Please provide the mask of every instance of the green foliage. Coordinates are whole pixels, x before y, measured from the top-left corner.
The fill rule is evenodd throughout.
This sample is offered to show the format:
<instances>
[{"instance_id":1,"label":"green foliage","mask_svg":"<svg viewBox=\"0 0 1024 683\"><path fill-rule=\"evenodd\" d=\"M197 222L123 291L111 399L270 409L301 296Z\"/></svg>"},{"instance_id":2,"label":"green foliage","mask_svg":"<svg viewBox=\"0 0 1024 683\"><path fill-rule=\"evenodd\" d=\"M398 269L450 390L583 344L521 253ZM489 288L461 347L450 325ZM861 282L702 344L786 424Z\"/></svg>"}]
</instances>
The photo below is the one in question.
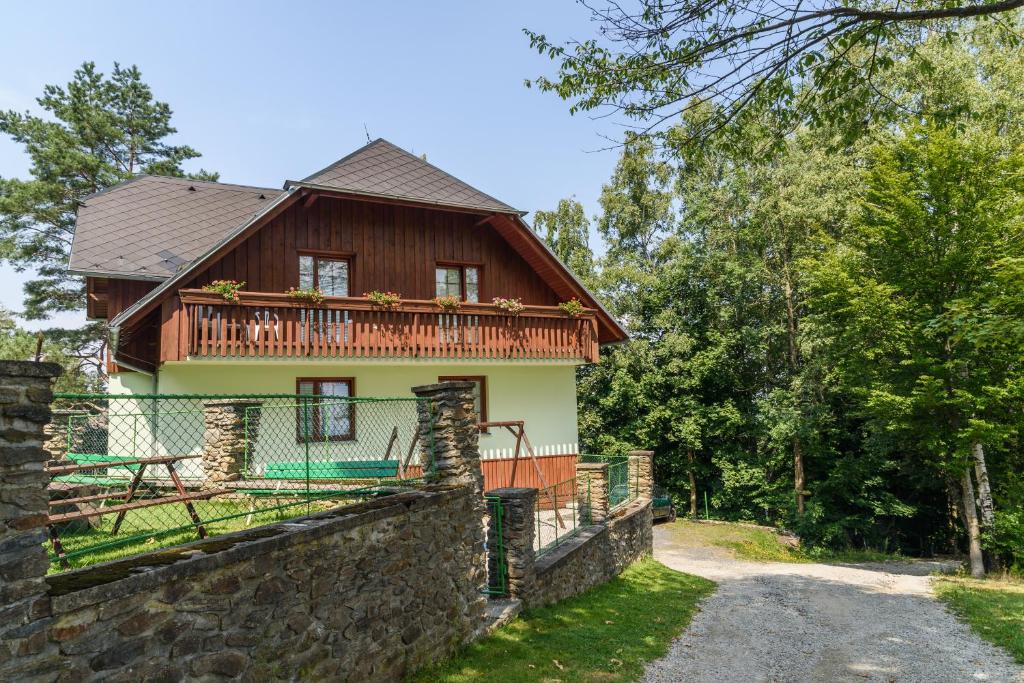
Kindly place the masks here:
<instances>
[{"instance_id":1,"label":"green foliage","mask_svg":"<svg viewBox=\"0 0 1024 683\"><path fill-rule=\"evenodd\" d=\"M677 2L642 1L626 5L614 2L586 4L599 37L561 43L539 32L524 30L533 48L556 63L558 73L525 82L570 102L570 113L598 110L619 115L644 132L664 131L679 117L702 109L706 112L688 140L699 145L714 137L739 151L749 144L748 127L757 122L770 122L773 143L795 128L832 129L838 122L847 140L906 115L906 100L929 97L929 91L905 91L896 96L884 86L903 73L901 68L910 56L923 74L942 77L945 65L917 57L923 46L956 42L961 32L984 31L1007 50L1017 49L1021 42L1013 14L1002 16L1021 7L1021 2L920 3L904 8L859 1L809 7L797 2L742 2L738 0L681 0ZM973 109L969 91L964 91L958 108L941 112L957 119Z\"/></svg>"},{"instance_id":2,"label":"green foliage","mask_svg":"<svg viewBox=\"0 0 1024 683\"><path fill-rule=\"evenodd\" d=\"M656 476L679 500L689 497L691 476L718 518L782 524L798 532L811 548L873 548L919 554L953 551L962 539L950 517L960 495L948 488L971 466L971 444L984 444L996 511L994 528L985 531L986 548L1011 563L1020 557L1018 510L1024 507L1020 404L1024 382L1019 366L1024 314L1024 136L1021 116L1024 87L1020 47L992 27L981 27L954 41L933 37L896 60L875 85L900 113L896 125L869 127L850 145L841 126L798 127L776 146L771 127L750 120L736 133L744 144L690 143L713 110L699 107L665 134L661 150L640 136L630 136L602 196L597 226L608 247L593 277L599 294L630 330L632 343L605 350L600 364L580 372L581 439L585 449L610 452L642 447L656 450ZM800 457L806 474L806 510L799 515L794 498L794 461Z\"/></svg>"},{"instance_id":3,"label":"green foliage","mask_svg":"<svg viewBox=\"0 0 1024 683\"><path fill-rule=\"evenodd\" d=\"M976 581L964 579L943 578L935 582L936 593L954 612L969 624L984 639L1008 650L1017 661L1024 664L1024 585L1008 581Z\"/></svg>"},{"instance_id":4,"label":"green foliage","mask_svg":"<svg viewBox=\"0 0 1024 683\"><path fill-rule=\"evenodd\" d=\"M592 277L594 268L592 251L589 246L589 222L586 218L582 204L572 199L561 199L555 211L535 211L534 216L534 229L539 233L543 234L545 241L559 259L583 282L587 282Z\"/></svg>"},{"instance_id":5,"label":"green foliage","mask_svg":"<svg viewBox=\"0 0 1024 683\"><path fill-rule=\"evenodd\" d=\"M39 275L26 285L25 311L30 319L46 318L52 312L83 309L86 303L82 280L66 273L76 212L87 196L142 173L185 176L180 163L201 156L192 147L166 144L165 139L177 131L170 123L172 112L168 104L154 99L137 66L123 68L116 63L109 77L97 71L93 62L84 62L66 86L46 85L37 101L47 116L10 111L0 112L0 131L22 146L31 159L30 180L0 178L0 258L20 270L35 269ZM216 179L216 174L202 171L189 177Z\"/></svg>"},{"instance_id":6,"label":"green foliage","mask_svg":"<svg viewBox=\"0 0 1024 683\"><path fill-rule=\"evenodd\" d=\"M51 362L57 363L64 368L64 372L55 382L55 391L79 392L96 391L99 387L98 376L94 369L90 374L77 357L68 352L64 337L60 331L43 332L42 359ZM19 328L15 319L8 311L0 308L0 359L35 360L39 335Z\"/></svg>"},{"instance_id":7,"label":"green foliage","mask_svg":"<svg viewBox=\"0 0 1024 683\"><path fill-rule=\"evenodd\" d=\"M674 571L652 560L643 560L629 567L618 577L581 595L548 607L531 610L492 635L465 648L451 660L418 673L411 681L459 683L563 681L567 683L593 681L623 682L637 680L643 671L645 663L664 655L672 641L692 619L700 602L714 590L714 584L701 578Z\"/></svg>"}]
</instances>

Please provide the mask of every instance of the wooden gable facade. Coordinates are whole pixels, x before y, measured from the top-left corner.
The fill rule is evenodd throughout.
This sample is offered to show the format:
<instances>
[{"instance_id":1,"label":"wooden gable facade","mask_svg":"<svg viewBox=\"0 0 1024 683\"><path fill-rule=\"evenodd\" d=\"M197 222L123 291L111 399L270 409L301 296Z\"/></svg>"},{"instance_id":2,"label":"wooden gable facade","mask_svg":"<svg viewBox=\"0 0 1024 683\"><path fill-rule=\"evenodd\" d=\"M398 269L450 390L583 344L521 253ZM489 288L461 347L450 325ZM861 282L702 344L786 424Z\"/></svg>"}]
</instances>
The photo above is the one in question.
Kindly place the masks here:
<instances>
[{"instance_id":1,"label":"wooden gable facade","mask_svg":"<svg viewBox=\"0 0 1024 683\"><path fill-rule=\"evenodd\" d=\"M480 223L481 215L386 203L314 196L312 203L305 201L295 203L181 288L193 290L218 279L234 279L245 282L247 291L281 293L299 285L298 256L308 252L349 259L350 294L355 297L372 290L399 292L406 299L432 299L435 294L435 267L439 264L476 265L480 270L480 301L489 301L496 296L520 298L526 305L557 305L558 296L491 226Z\"/></svg>"},{"instance_id":2,"label":"wooden gable facade","mask_svg":"<svg viewBox=\"0 0 1024 683\"><path fill-rule=\"evenodd\" d=\"M311 194L291 204L221 256L198 270L162 301L160 306L123 329L117 356L133 366L150 371L166 360L184 360L202 341L196 322L182 319L188 313L180 295L198 290L215 280L232 279L245 282L245 294L267 294L257 305L263 306L269 297L278 297L274 303L288 303L284 294L291 287L299 286L299 256L307 253L348 260L350 298L357 298L372 290L395 291L406 301L426 303L435 296L435 269L439 266L462 265L479 269L479 308L487 307L494 297L514 298L531 307L553 310L562 299L484 215L474 212L417 206L394 202ZM158 283L134 280L90 278L91 310L103 312L108 321L154 289ZM587 356L596 360L597 327L587 319ZM554 348L556 331L549 332L553 340L543 342ZM120 369L111 362L107 366L112 373ZM241 331L248 339L259 332ZM286 355L283 349L266 355ZM548 337L549 331L541 328L538 333Z\"/></svg>"}]
</instances>

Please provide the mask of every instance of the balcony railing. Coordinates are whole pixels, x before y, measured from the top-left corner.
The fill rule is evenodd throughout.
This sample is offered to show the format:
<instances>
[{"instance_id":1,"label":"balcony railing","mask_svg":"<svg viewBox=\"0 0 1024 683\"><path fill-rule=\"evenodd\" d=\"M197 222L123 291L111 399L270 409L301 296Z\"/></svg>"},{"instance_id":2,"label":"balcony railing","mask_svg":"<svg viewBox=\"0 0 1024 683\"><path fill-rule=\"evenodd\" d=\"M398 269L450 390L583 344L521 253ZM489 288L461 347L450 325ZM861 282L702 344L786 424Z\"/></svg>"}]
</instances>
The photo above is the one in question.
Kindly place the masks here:
<instances>
[{"instance_id":1,"label":"balcony railing","mask_svg":"<svg viewBox=\"0 0 1024 683\"><path fill-rule=\"evenodd\" d=\"M397 310L385 310L360 297L327 297L320 305L298 300L283 294L239 292L239 302L226 302L220 294L194 290L181 290L179 311L165 323L175 329L165 329L163 339L178 350L165 349L162 359L259 357L496 359L565 360L597 361L598 337L595 311L589 310L577 317L570 317L556 307L530 306L514 317L488 304L465 304L456 312L442 312L433 302L420 300L403 301Z\"/></svg>"}]
</instances>

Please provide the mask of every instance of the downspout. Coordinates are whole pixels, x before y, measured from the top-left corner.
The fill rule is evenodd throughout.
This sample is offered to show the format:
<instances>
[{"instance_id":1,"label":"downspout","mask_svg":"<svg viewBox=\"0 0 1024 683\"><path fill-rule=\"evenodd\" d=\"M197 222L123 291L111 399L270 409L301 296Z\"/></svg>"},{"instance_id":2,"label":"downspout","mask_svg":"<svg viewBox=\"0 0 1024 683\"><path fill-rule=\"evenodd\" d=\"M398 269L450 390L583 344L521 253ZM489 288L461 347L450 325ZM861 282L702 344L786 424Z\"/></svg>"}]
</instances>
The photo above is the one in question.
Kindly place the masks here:
<instances>
[{"instance_id":1,"label":"downspout","mask_svg":"<svg viewBox=\"0 0 1024 683\"><path fill-rule=\"evenodd\" d=\"M117 348L119 340L120 330L119 326L109 327L109 340L111 357L114 363L149 377L153 379L155 389L157 380L155 372L145 370L131 363L125 361L118 358L117 353Z\"/></svg>"}]
</instances>

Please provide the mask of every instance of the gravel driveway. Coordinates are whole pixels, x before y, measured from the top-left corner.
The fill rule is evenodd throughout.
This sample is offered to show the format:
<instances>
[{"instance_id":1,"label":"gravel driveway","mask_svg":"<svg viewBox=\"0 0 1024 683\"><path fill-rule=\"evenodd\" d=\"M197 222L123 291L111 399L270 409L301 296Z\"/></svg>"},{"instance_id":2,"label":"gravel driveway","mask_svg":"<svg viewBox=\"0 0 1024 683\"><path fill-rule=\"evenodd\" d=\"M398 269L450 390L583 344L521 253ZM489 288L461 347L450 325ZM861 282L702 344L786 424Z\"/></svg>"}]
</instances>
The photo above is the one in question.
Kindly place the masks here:
<instances>
[{"instance_id":1,"label":"gravel driveway","mask_svg":"<svg viewBox=\"0 0 1024 683\"><path fill-rule=\"evenodd\" d=\"M655 530L655 558L671 568L717 581L719 590L705 602L689 628L673 643L667 656L647 667L646 682L782 683L797 681L858 681L957 683L969 681L1024 682L1024 669L1015 664L1010 656L978 638L948 612L932 593L928 574L942 566L927 562L843 565L764 563L735 560L729 551L714 547L687 545L669 525Z\"/></svg>"}]
</instances>

